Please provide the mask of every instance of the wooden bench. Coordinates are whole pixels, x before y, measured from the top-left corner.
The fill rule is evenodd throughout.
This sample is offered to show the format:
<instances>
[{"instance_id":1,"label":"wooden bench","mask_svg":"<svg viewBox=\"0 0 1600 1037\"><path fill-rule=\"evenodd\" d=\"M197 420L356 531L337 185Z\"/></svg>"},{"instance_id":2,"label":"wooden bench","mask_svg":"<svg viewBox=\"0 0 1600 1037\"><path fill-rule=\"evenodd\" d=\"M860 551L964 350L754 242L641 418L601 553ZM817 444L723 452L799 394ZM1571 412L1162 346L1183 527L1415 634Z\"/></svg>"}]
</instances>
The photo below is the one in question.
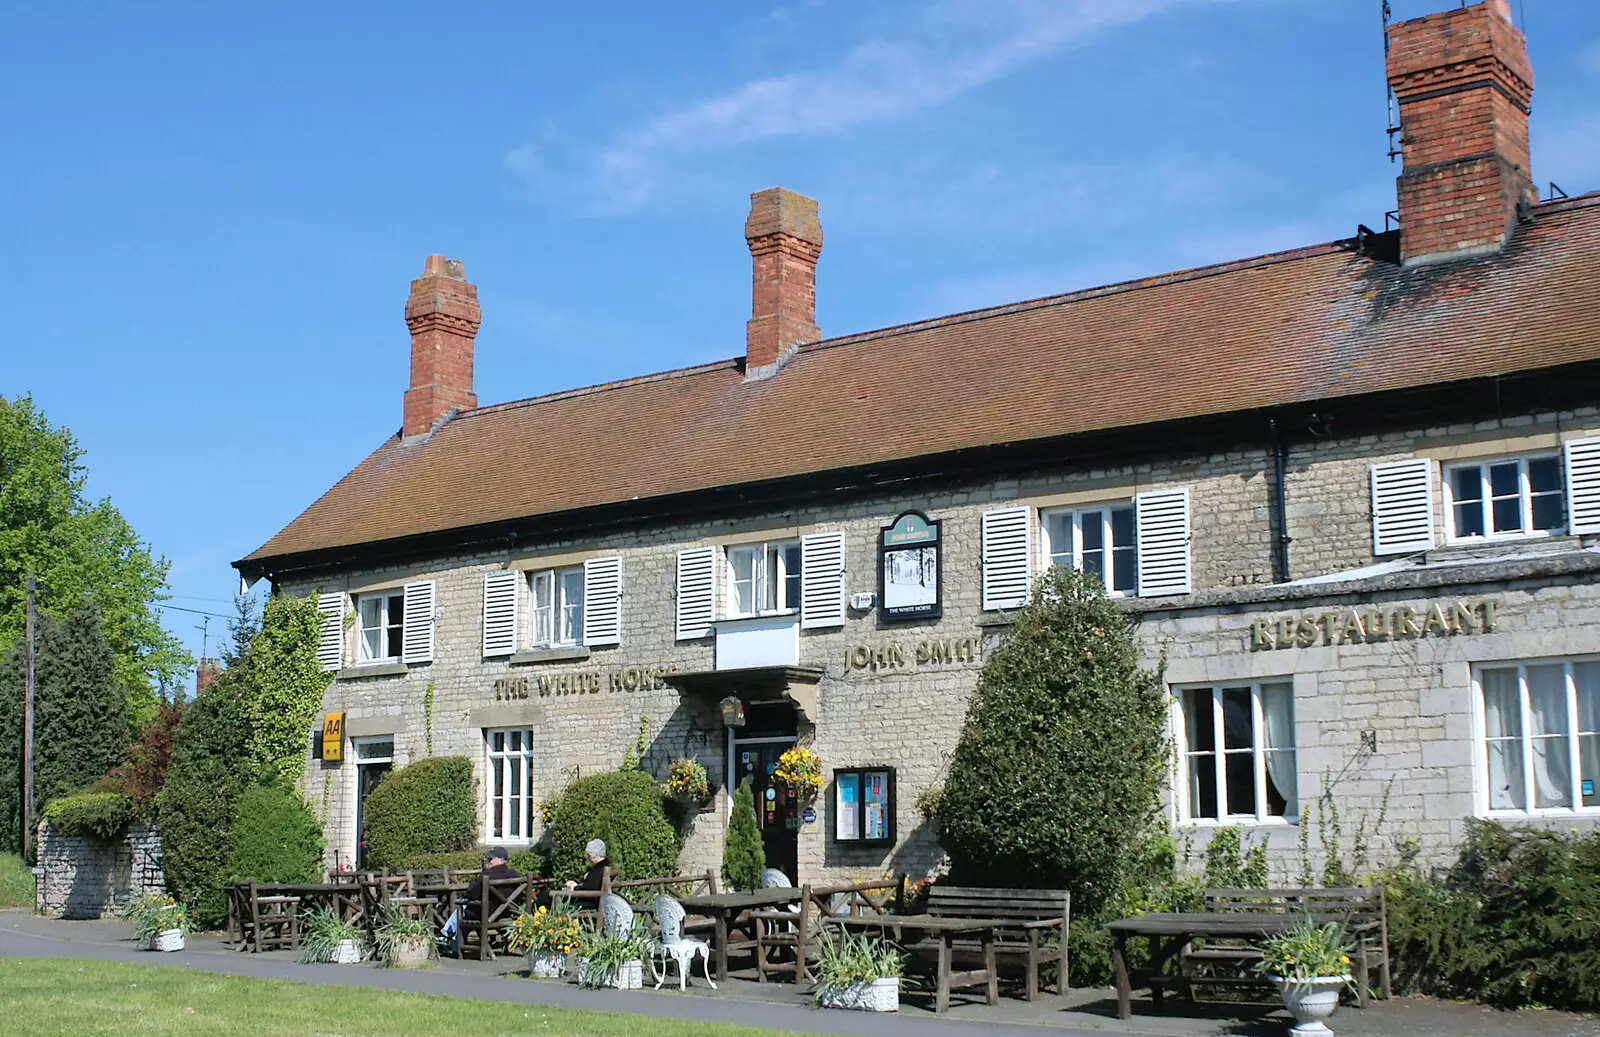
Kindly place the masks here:
<instances>
[{"instance_id":1,"label":"wooden bench","mask_svg":"<svg viewBox=\"0 0 1600 1037\"><path fill-rule=\"evenodd\" d=\"M1351 887L1347 888L1207 889L1204 894L1205 911L1217 913L1251 912L1278 915L1304 915L1318 924L1342 922L1352 943L1351 970L1355 978L1357 1005L1366 1007L1373 971L1378 973L1381 996L1387 999L1392 993L1384 895L1380 887ZM1242 966L1247 968L1262 958L1255 946L1241 941L1208 941L1204 946L1185 950L1181 958L1184 977L1189 984L1214 985L1266 982L1258 978L1234 976L1194 976L1194 965Z\"/></svg>"},{"instance_id":2,"label":"wooden bench","mask_svg":"<svg viewBox=\"0 0 1600 1037\"><path fill-rule=\"evenodd\" d=\"M1063 996L1068 988L1068 962L1067 939L1070 923L1070 892L1064 890L998 889L950 886L936 883L929 889L928 915L961 918L992 918L1000 921L994 932L994 948L997 961L1008 959L1021 962L1027 1000L1036 1000L1039 994L1041 966L1053 963L1057 966L1055 993ZM969 955L982 952L978 942L957 940L953 950Z\"/></svg>"}]
</instances>

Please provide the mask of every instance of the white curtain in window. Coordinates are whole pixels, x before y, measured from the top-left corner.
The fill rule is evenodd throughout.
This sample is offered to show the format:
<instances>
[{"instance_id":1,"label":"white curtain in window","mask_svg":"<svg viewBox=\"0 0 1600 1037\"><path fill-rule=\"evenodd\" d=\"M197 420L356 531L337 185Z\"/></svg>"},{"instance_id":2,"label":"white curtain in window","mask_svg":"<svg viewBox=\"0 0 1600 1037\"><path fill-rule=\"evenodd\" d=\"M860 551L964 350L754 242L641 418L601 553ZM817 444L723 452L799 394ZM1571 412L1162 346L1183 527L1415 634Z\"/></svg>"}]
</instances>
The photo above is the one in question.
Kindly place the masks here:
<instances>
[{"instance_id":1,"label":"white curtain in window","mask_svg":"<svg viewBox=\"0 0 1600 1037\"><path fill-rule=\"evenodd\" d=\"M1296 756L1293 751L1269 751L1274 750L1292 750L1295 743L1292 684L1274 684L1263 686L1261 690L1262 709L1265 727L1266 767L1270 781L1286 802L1284 816L1297 816L1297 789Z\"/></svg>"},{"instance_id":2,"label":"white curtain in window","mask_svg":"<svg viewBox=\"0 0 1600 1037\"><path fill-rule=\"evenodd\" d=\"M1521 756L1521 713L1517 674L1514 668L1483 670L1482 678L1488 746L1489 804L1491 809L1512 810L1524 808Z\"/></svg>"},{"instance_id":3,"label":"white curtain in window","mask_svg":"<svg viewBox=\"0 0 1600 1037\"><path fill-rule=\"evenodd\" d=\"M1571 784L1565 666L1558 664L1526 667L1530 704L1535 807L1558 807L1571 805Z\"/></svg>"}]
</instances>

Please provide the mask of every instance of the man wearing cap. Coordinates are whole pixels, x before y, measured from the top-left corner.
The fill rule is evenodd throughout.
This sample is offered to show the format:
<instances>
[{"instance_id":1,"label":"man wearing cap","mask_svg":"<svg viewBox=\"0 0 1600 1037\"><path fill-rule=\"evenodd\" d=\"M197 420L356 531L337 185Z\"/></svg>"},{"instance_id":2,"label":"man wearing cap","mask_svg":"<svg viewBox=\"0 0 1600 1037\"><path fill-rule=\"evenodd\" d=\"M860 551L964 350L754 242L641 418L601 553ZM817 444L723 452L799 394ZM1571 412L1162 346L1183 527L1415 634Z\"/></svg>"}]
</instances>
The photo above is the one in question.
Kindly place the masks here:
<instances>
[{"instance_id":1,"label":"man wearing cap","mask_svg":"<svg viewBox=\"0 0 1600 1037\"><path fill-rule=\"evenodd\" d=\"M478 876L468 886L462 912L452 914L441 928L440 936L449 942L453 953L459 954L459 927L463 916L468 921L477 919L482 909L485 881L519 877L519 873L507 865L508 852L504 846L493 846L484 851L483 865Z\"/></svg>"},{"instance_id":2,"label":"man wearing cap","mask_svg":"<svg viewBox=\"0 0 1600 1037\"><path fill-rule=\"evenodd\" d=\"M581 881L569 881L565 884L568 890L600 892L603 888L605 872L608 865L606 844L600 838L590 840L586 845L585 853L589 863L589 867Z\"/></svg>"}]
</instances>

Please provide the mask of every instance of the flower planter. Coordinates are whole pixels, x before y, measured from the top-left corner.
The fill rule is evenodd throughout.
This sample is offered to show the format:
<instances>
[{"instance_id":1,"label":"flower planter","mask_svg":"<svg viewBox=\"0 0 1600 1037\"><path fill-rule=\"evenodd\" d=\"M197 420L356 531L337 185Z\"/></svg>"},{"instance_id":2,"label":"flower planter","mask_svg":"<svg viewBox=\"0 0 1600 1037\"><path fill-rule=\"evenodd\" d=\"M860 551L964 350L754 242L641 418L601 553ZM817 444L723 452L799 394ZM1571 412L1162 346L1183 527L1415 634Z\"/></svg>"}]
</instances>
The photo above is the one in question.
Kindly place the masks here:
<instances>
[{"instance_id":1,"label":"flower planter","mask_svg":"<svg viewBox=\"0 0 1600 1037\"><path fill-rule=\"evenodd\" d=\"M1323 1021L1331 1016L1338 1006L1340 994L1351 981L1351 975L1318 977L1309 979L1288 979L1278 976L1267 977L1280 990L1286 1007L1298 1022L1289 1032L1305 1037L1332 1033Z\"/></svg>"},{"instance_id":2,"label":"flower planter","mask_svg":"<svg viewBox=\"0 0 1600 1037\"><path fill-rule=\"evenodd\" d=\"M393 959L389 964L393 967L415 969L425 967L428 963L432 949L431 942L428 937L417 937L399 940L394 944Z\"/></svg>"},{"instance_id":3,"label":"flower planter","mask_svg":"<svg viewBox=\"0 0 1600 1037\"><path fill-rule=\"evenodd\" d=\"M818 1002L822 1007L875 1012L893 1012L898 1010L899 1000L899 980L895 978L885 978L869 982L855 983L838 987L821 987L818 992Z\"/></svg>"},{"instance_id":4,"label":"flower planter","mask_svg":"<svg viewBox=\"0 0 1600 1037\"><path fill-rule=\"evenodd\" d=\"M529 975L534 978L558 978L564 975L566 968L566 956L558 952L541 949L530 949L525 954Z\"/></svg>"},{"instance_id":5,"label":"flower planter","mask_svg":"<svg viewBox=\"0 0 1600 1037\"><path fill-rule=\"evenodd\" d=\"M185 944L184 935L181 929L169 929L157 933L153 940L153 949L159 952L175 952L184 949Z\"/></svg>"},{"instance_id":6,"label":"flower planter","mask_svg":"<svg viewBox=\"0 0 1600 1037\"><path fill-rule=\"evenodd\" d=\"M625 963L618 969L605 969L602 981L597 985L618 989L641 989L643 984L643 960L636 959ZM577 971L579 984L585 986L592 985L589 980L590 970L599 966L592 966L588 960L579 958Z\"/></svg>"},{"instance_id":7,"label":"flower planter","mask_svg":"<svg viewBox=\"0 0 1600 1037\"><path fill-rule=\"evenodd\" d=\"M153 933L139 933L136 937L136 949L143 951L151 951L155 949L155 943L156 935Z\"/></svg>"},{"instance_id":8,"label":"flower planter","mask_svg":"<svg viewBox=\"0 0 1600 1037\"><path fill-rule=\"evenodd\" d=\"M342 939L337 942L331 960L332 964L358 964L363 957L359 941L352 939Z\"/></svg>"}]
</instances>

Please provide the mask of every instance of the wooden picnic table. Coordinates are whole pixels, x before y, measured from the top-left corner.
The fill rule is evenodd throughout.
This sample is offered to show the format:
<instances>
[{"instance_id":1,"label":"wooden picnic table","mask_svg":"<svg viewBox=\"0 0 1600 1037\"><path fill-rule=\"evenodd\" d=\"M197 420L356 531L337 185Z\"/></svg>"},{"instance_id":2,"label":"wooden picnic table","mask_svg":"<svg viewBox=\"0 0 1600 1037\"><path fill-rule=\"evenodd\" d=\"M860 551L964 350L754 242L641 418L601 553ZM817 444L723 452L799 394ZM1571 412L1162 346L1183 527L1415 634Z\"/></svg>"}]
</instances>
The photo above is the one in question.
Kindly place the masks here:
<instances>
[{"instance_id":1,"label":"wooden picnic table","mask_svg":"<svg viewBox=\"0 0 1600 1037\"><path fill-rule=\"evenodd\" d=\"M331 883L286 883L256 884L256 897L299 897L302 907L329 906L334 908L343 920L361 923L365 915L362 886L354 882L335 882ZM229 940L233 940L236 924L238 940L244 940L245 916L248 911L248 883L236 883L231 887L229 918Z\"/></svg>"},{"instance_id":2,"label":"wooden picnic table","mask_svg":"<svg viewBox=\"0 0 1600 1037\"><path fill-rule=\"evenodd\" d=\"M799 903L804 895L803 888L785 887L772 887L749 892L735 892L697 895L682 898L680 902L687 912L712 918L715 924L715 951L717 979L725 979L728 975L727 958L730 924L740 915L747 911Z\"/></svg>"},{"instance_id":3,"label":"wooden picnic table","mask_svg":"<svg viewBox=\"0 0 1600 1037\"><path fill-rule=\"evenodd\" d=\"M994 930L1004 920L925 915L866 915L857 917L823 917L823 924L858 930L873 929L892 935L890 940L907 950L906 932L938 940L935 1006L936 1013L948 1012L951 989L985 985L987 1005L998 1004L998 974L995 955ZM959 971L953 971L954 945L958 936L976 937L982 946L983 968Z\"/></svg>"},{"instance_id":4,"label":"wooden picnic table","mask_svg":"<svg viewBox=\"0 0 1600 1037\"><path fill-rule=\"evenodd\" d=\"M1286 931L1295 925L1300 915L1234 911L1230 912L1157 912L1106 923L1113 937L1112 957L1118 1002L1118 1018L1125 1020L1132 1017L1131 998L1135 980L1151 989L1154 1004L1159 1010L1163 1002L1163 965L1193 940L1203 938L1255 940ZM1128 937L1147 936L1152 947L1148 965L1136 973L1130 972L1125 958Z\"/></svg>"},{"instance_id":5,"label":"wooden picnic table","mask_svg":"<svg viewBox=\"0 0 1600 1037\"><path fill-rule=\"evenodd\" d=\"M469 882L419 884L416 890L417 896L430 898L437 906L438 923L441 927L445 920L458 912L465 902L465 895L470 886Z\"/></svg>"}]
</instances>

